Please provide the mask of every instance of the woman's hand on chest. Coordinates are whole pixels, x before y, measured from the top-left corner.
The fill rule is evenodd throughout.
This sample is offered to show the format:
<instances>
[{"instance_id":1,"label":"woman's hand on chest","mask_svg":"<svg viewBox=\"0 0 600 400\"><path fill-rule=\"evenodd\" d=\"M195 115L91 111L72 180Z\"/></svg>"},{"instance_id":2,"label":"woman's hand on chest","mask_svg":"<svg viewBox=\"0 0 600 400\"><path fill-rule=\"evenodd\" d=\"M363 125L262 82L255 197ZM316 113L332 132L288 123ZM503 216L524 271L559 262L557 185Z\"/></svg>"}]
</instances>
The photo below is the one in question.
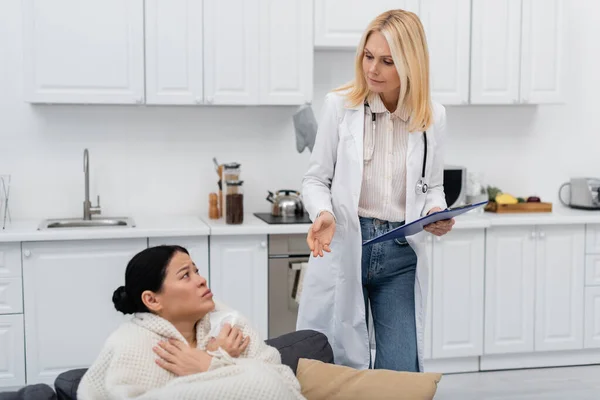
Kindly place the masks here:
<instances>
[{"instance_id":1,"label":"woman's hand on chest","mask_svg":"<svg viewBox=\"0 0 600 400\"><path fill-rule=\"evenodd\" d=\"M170 339L167 341L161 341L152 350L160 357L155 361L160 367L178 376L185 376L208 371L213 357L206 352L189 346L175 339Z\"/></svg>"}]
</instances>

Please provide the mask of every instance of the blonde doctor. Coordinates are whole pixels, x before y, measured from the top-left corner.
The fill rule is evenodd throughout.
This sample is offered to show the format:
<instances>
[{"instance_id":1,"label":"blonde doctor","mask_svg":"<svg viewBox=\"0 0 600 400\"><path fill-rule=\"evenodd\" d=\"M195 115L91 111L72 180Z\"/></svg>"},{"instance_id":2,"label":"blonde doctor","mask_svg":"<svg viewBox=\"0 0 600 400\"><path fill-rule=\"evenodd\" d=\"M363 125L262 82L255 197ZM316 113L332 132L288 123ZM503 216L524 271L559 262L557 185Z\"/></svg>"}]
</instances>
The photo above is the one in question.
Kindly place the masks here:
<instances>
[{"instance_id":1,"label":"blonde doctor","mask_svg":"<svg viewBox=\"0 0 600 400\"><path fill-rule=\"evenodd\" d=\"M362 242L434 211L446 208L443 186L443 145L446 121L445 109L430 100L428 50L422 24L415 14L401 10L391 10L380 15L371 22L362 37L356 53L354 81L326 95L315 143L303 184L303 200L313 223L306 238L312 253L304 280L297 323L297 329L313 329L326 334L333 349L336 363L360 369L375 368L417 372L423 370L423 342L428 280L428 268L424 245L425 233L362 247ZM425 227L429 233L440 236L451 230L455 220L446 220ZM371 359L368 330L369 322L374 328L376 351L374 364ZM371 307L372 321L368 320L367 306Z\"/></svg>"}]
</instances>

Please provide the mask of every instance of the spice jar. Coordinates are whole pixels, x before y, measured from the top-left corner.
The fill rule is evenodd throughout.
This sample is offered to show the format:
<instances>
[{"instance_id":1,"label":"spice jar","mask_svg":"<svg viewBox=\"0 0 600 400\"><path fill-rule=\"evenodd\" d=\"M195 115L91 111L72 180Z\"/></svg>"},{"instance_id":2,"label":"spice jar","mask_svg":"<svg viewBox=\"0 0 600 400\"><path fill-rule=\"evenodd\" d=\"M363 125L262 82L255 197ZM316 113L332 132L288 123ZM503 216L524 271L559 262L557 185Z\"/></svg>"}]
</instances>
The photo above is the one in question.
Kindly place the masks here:
<instances>
[{"instance_id":1,"label":"spice jar","mask_svg":"<svg viewBox=\"0 0 600 400\"><path fill-rule=\"evenodd\" d=\"M232 163L228 163L223 165L222 172L222 181L224 182L229 181L227 180L234 181L239 180L240 176L241 170L240 168L241 164L234 162Z\"/></svg>"},{"instance_id":2,"label":"spice jar","mask_svg":"<svg viewBox=\"0 0 600 400\"><path fill-rule=\"evenodd\" d=\"M243 181L237 180L227 180L226 183L225 200L226 204L225 208L226 212L226 224L242 224L244 211L243 204Z\"/></svg>"}]
</instances>

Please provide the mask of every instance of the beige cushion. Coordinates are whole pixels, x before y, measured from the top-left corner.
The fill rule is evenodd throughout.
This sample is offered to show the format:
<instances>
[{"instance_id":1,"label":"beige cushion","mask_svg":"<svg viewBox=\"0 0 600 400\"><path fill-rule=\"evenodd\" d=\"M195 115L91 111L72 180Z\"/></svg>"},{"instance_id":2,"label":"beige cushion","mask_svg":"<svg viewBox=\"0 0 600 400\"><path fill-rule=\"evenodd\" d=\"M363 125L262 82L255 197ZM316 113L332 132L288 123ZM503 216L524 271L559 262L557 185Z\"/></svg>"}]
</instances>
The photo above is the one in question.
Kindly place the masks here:
<instances>
[{"instance_id":1,"label":"beige cushion","mask_svg":"<svg viewBox=\"0 0 600 400\"><path fill-rule=\"evenodd\" d=\"M441 373L423 373L401 372L386 370L357 370L349 367L325 363L316 360L300 359L297 370L297 377L301 385L303 395L309 400L331 400L342 399L346 400L385 399L400 400L404 399L417 400L433 399L437 389L437 385L441 378Z\"/></svg>"}]
</instances>

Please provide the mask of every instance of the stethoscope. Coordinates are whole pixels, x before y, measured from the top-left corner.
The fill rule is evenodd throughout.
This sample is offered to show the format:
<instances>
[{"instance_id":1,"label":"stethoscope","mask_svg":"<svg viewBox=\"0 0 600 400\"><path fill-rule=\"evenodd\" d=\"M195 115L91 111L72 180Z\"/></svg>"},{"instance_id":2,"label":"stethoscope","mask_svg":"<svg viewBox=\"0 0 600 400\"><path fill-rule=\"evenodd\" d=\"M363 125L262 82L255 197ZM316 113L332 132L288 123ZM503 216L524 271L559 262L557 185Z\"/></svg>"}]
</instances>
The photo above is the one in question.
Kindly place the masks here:
<instances>
[{"instance_id":1,"label":"stethoscope","mask_svg":"<svg viewBox=\"0 0 600 400\"><path fill-rule=\"evenodd\" d=\"M416 184L416 194L426 194L428 191L428 185L425 181L426 166L427 158L427 134L424 130L423 135L424 149L422 167L422 173ZM372 128L372 132L374 136L376 129L376 114L371 111L367 101L363 104L368 108L371 114Z\"/></svg>"}]
</instances>

